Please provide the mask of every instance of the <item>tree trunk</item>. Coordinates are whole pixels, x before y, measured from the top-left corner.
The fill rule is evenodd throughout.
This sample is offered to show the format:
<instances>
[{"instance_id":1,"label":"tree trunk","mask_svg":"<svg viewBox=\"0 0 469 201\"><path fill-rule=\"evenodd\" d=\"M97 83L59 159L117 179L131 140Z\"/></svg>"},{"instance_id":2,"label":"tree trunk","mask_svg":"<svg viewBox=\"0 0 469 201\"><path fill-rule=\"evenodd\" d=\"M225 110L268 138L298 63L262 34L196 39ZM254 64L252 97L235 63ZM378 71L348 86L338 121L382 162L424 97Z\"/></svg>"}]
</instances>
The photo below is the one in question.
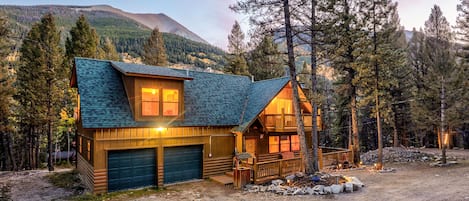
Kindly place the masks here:
<instances>
[{"instance_id":1,"label":"tree trunk","mask_svg":"<svg viewBox=\"0 0 469 201\"><path fill-rule=\"evenodd\" d=\"M7 134L6 137L7 144L8 158L10 159L11 169L11 170L15 171L19 170L18 169L15 158L13 152L13 145L12 147L13 141L11 137L11 134Z\"/></svg>"},{"instance_id":2,"label":"tree trunk","mask_svg":"<svg viewBox=\"0 0 469 201\"><path fill-rule=\"evenodd\" d=\"M50 171L54 171L54 168L52 158L52 131L51 112L51 106L52 108L51 101L51 94L50 94L52 89L51 86L51 80L47 80L48 88L48 92L47 115L47 126L48 134L47 132L48 146L48 169Z\"/></svg>"},{"instance_id":3,"label":"tree trunk","mask_svg":"<svg viewBox=\"0 0 469 201\"><path fill-rule=\"evenodd\" d=\"M375 97L376 115L377 127L378 149L378 159L376 169L381 170L383 167L383 146L381 128L381 124L379 108L379 68L377 60L376 59L378 42L377 44L376 20L376 6L375 1L373 1L373 42L374 46L373 53L374 57L375 77Z\"/></svg>"},{"instance_id":4,"label":"tree trunk","mask_svg":"<svg viewBox=\"0 0 469 201\"><path fill-rule=\"evenodd\" d=\"M0 170L2 171L6 171L7 169L7 153L6 146L7 148L5 141L6 141L3 132L0 132Z\"/></svg>"},{"instance_id":5,"label":"tree trunk","mask_svg":"<svg viewBox=\"0 0 469 201\"><path fill-rule=\"evenodd\" d=\"M317 70L315 37L316 32L315 31L316 18L315 13L316 1L312 0L311 17L311 39L310 43L311 49L311 94L312 92L311 101L311 105L313 106L312 119L312 134L311 132L312 140L312 147L313 153L312 151L313 166L314 172L319 172L318 155L318 144L319 146L318 139L318 131L317 124L318 104L316 99L317 97L317 79L316 72Z\"/></svg>"},{"instance_id":6,"label":"tree trunk","mask_svg":"<svg viewBox=\"0 0 469 201\"><path fill-rule=\"evenodd\" d=\"M313 166L306 141L303 121L301 117L301 113L300 109L298 89L298 84L296 78L296 70L294 54L293 45L293 41L292 30L290 21L289 0L283 0L283 6L285 22L285 28L287 45L288 57L288 63L290 76L291 80L293 95L293 105L294 107L297 126L297 132L299 136L300 140L301 152L303 156L303 163L305 167L305 174L313 174L314 170Z\"/></svg>"},{"instance_id":7,"label":"tree trunk","mask_svg":"<svg viewBox=\"0 0 469 201\"><path fill-rule=\"evenodd\" d=\"M441 82L441 92L440 96L441 102L440 108L441 116L441 130L440 134L442 149L442 163L445 164L446 164L446 148L447 140L445 137L446 130L445 119L445 81L443 76L442 75Z\"/></svg>"},{"instance_id":8,"label":"tree trunk","mask_svg":"<svg viewBox=\"0 0 469 201\"><path fill-rule=\"evenodd\" d=\"M358 117L356 105L356 95L355 86L352 86L352 94L350 98L351 98L351 112L352 140L353 143L352 150L354 154L353 159L354 164L358 166L360 163L360 145L359 141L358 124Z\"/></svg>"}]
</instances>

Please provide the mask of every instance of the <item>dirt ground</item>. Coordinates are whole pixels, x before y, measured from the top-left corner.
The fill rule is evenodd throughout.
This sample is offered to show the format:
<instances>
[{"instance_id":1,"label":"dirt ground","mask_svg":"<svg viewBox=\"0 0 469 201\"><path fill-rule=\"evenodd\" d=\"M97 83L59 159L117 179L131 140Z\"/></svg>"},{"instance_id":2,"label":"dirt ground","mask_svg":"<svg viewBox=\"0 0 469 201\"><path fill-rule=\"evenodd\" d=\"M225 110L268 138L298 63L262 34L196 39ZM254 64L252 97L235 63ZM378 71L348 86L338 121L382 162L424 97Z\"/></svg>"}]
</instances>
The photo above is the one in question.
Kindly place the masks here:
<instances>
[{"instance_id":1,"label":"dirt ground","mask_svg":"<svg viewBox=\"0 0 469 201\"><path fill-rule=\"evenodd\" d=\"M458 164L447 167L431 167L428 162L392 164L385 164L385 168L395 168L396 172L388 173L380 173L367 169L339 171L335 174L358 177L366 186L355 193L318 196L311 195L293 196L283 196L270 193L250 193L234 189L230 186L226 187L208 180L198 182L175 185L167 187L163 190L140 196L134 196L125 193L105 200L125 201L129 200L142 201L158 200L167 201L171 200L210 201L221 201L286 200L290 201L303 200L340 200L363 201L386 200L406 200L418 201L422 200L449 201L469 201L469 150L448 150L448 157L458 157ZM36 171L12 172L0 172L0 201L7 200L63 200L72 195L73 191L55 187L50 184L45 177L49 173L45 170L34 170ZM435 149L425 149L420 151L432 153L440 153Z\"/></svg>"},{"instance_id":2,"label":"dirt ground","mask_svg":"<svg viewBox=\"0 0 469 201\"><path fill-rule=\"evenodd\" d=\"M72 190L65 189L56 187L47 181L46 175L53 174L58 172L71 171L71 169L55 169L57 170L51 173L47 169L41 170L35 170L16 172L0 172L0 201L7 201L11 200L16 201L31 201L54 200L67 197L73 194Z\"/></svg>"}]
</instances>

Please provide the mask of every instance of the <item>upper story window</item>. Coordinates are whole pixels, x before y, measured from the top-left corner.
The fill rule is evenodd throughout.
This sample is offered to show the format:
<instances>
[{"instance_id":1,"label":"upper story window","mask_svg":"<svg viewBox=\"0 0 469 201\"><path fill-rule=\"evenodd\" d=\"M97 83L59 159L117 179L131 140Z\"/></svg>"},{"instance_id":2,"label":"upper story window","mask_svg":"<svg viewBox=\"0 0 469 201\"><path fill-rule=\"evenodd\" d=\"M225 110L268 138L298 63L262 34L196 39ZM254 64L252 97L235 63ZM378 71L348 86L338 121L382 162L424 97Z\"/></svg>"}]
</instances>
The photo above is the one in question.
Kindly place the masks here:
<instances>
[{"instance_id":1,"label":"upper story window","mask_svg":"<svg viewBox=\"0 0 469 201\"><path fill-rule=\"evenodd\" d=\"M158 116L159 114L159 91L158 89L150 88L142 88L142 116Z\"/></svg>"},{"instance_id":2,"label":"upper story window","mask_svg":"<svg viewBox=\"0 0 469 201\"><path fill-rule=\"evenodd\" d=\"M179 101L179 91L176 89L163 89L163 115L166 116L176 116L178 115Z\"/></svg>"},{"instance_id":3,"label":"upper story window","mask_svg":"<svg viewBox=\"0 0 469 201\"><path fill-rule=\"evenodd\" d=\"M178 116L179 112L179 89L171 89L149 88L141 88L141 115L146 117L165 116Z\"/></svg>"}]
</instances>

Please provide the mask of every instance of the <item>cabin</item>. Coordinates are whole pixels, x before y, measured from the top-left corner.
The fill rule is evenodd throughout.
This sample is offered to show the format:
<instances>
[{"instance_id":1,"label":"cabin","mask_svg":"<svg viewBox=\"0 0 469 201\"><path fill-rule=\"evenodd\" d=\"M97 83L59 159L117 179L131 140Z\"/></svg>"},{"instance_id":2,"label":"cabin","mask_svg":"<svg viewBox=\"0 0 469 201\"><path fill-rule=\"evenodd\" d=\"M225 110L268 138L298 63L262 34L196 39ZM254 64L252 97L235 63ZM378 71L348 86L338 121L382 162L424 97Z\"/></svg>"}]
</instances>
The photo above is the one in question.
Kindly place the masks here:
<instances>
[{"instance_id":1,"label":"cabin","mask_svg":"<svg viewBox=\"0 0 469 201\"><path fill-rule=\"evenodd\" d=\"M299 139L296 133L295 117L293 114L291 84L288 77L253 82L249 77L178 69L84 58L75 58L70 84L78 90L78 104L76 112L77 124L77 168L86 186L94 193L100 193L147 186L156 186L161 187L175 183L201 179L225 173L233 169L233 158L241 153L250 153L250 157L244 164L252 166L256 172L254 177L267 179L291 171L302 170ZM307 131L311 130L311 106L300 88L301 108ZM274 175L269 169L281 167Z\"/></svg>"}]
</instances>

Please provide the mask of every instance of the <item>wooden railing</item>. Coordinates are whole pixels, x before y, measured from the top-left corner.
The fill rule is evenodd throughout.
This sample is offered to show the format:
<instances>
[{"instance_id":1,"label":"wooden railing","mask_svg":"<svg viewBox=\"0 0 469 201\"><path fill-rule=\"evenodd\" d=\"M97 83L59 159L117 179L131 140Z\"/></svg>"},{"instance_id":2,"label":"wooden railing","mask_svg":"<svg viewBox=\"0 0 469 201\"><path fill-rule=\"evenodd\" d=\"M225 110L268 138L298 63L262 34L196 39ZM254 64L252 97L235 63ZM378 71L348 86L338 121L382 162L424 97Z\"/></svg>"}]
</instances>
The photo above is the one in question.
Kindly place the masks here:
<instances>
[{"instance_id":1,"label":"wooden railing","mask_svg":"<svg viewBox=\"0 0 469 201\"><path fill-rule=\"evenodd\" d=\"M253 182L257 184L266 182L275 179L280 178L293 173L303 171L302 160L300 156L295 158L287 159L280 159L271 161L255 163L253 165L253 174L252 176Z\"/></svg>"},{"instance_id":2,"label":"wooden railing","mask_svg":"<svg viewBox=\"0 0 469 201\"><path fill-rule=\"evenodd\" d=\"M344 161L353 162L350 160L353 160L353 156L351 150L347 149L340 148L322 147L321 147L319 153L320 151L319 158L319 164L321 169L327 167L334 166L343 163Z\"/></svg>"},{"instance_id":3,"label":"wooden railing","mask_svg":"<svg viewBox=\"0 0 469 201\"><path fill-rule=\"evenodd\" d=\"M268 114L264 115L264 122L267 128L270 129L282 130L290 128L296 130L296 118L294 114ZM305 128L311 128L312 124L312 116L309 114L303 114L302 117L304 124Z\"/></svg>"}]
</instances>

